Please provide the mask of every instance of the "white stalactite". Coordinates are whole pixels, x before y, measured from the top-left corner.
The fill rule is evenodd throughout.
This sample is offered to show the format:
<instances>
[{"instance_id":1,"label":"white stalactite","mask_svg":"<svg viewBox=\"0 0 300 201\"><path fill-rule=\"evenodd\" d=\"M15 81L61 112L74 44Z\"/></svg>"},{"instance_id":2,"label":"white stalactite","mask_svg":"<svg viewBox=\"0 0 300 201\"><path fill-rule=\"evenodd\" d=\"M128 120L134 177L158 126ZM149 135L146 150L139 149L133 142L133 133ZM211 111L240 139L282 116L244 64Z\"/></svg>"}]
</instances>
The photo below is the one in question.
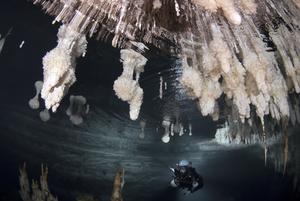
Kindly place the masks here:
<instances>
[{"instance_id":1,"label":"white stalactite","mask_svg":"<svg viewBox=\"0 0 300 201\"><path fill-rule=\"evenodd\" d=\"M40 93L43 85L43 82L41 81L36 81L35 84L36 93L34 97L33 98L29 100L28 105L29 103L30 108L34 109L38 109L40 107L39 96Z\"/></svg>"},{"instance_id":2,"label":"white stalactite","mask_svg":"<svg viewBox=\"0 0 300 201\"><path fill-rule=\"evenodd\" d=\"M192 125L193 124L189 123L189 136L192 136Z\"/></svg>"},{"instance_id":3,"label":"white stalactite","mask_svg":"<svg viewBox=\"0 0 300 201\"><path fill-rule=\"evenodd\" d=\"M174 123L171 123L170 131L170 135L173 136L174 136Z\"/></svg>"},{"instance_id":4,"label":"white stalactite","mask_svg":"<svg viewBox=\"0 0 300 201\"><path fill-rule=\"evenodd\" d=\"M42 110L39 114L40 118L43 122L46 122L50 120L50 116L51 117L48 109L46 109Z\"/></svg>"},{"instance_id":5,"label":"white stalactite","mask_svg":"<svg viewBox=\"0 0 300 201\"><path fill-rule=\"evenodd\" d=\"M6 39L10 34L12 30L12 28L10 28L8 32L7 32L5 36L2 37L0 33L0 54L2 52Z\"/></svg>"},{"instance_id":6,"label":"white stalactite","mask_svg":"<svg viewBox=\"0 0 300 201\"><path fill-rule=\"evenodd\" d=\"M183 136L184 134L184 128L182 124L180 122L179 126L180 130L179 128L179 136Z\"/></svg>"},{"instance_id":7,"label":"white stalactite","mask_svg":"<svg viewBox=\"0 0 300 201\"><path fill-rule=\"evenodd\" d=\"M75 73L76 62L76 58L82 56L86 50L87 43L85 35L79 33L73 30L66 25L62 25L59 30L58 35L58 43L56 47L45 55L43 59L44 83L41 94L43 99L45 100L45 104L47 109L52 109L53 112L55 112L59 106L62 99L76 80Z\"/></svg>"},{"instance_id":8,"label":"white stalactite","mask_svg":"<svg viewBox=\"0 0 300 201\"><path fill-rule=\"evenodd\" d=\"M145 137L145 131L146 121L145 120L141 120L140 123L141 133L140 131L139 137L140 139L144 139Z\"/></svg>"},{"instance_id":9,"label":"white stalactite","mask_svg":"<svg viewBox=\"0 0 300 201\"><path fill-rule=\"evenodd\" d=\"M165 116L162 122L162 125L164 128L165 129L164 134L161 139L164 143L169 143L170 139L170 127L171 123L170 118L171 117Z\"/></svg>"},{"instance_id":10,"label":"white stalactite","mask_svg":"<svg viewBox=\"0 0 300 201\"><path fill-rule=\"evenodd\" d=\"M25 43L24 39L20 44L19 47L20 49L24 47L23 46Z\"/></svg>"},{"instance_id":11,"label":"white stalactite","mask_svg":"<svg viewBox=\"0 0 300 201\"><path fill-rule=\"evenodd\" d=\"M89 111L89 106L85 97L81 96L78 96L70 95L69 100L70 104L66 112L66 113L69 117L70 121L75 125L79 125L79 124L83 123L83 116L87 114Z\"/></svg>"},{"instance_id":12,"label":"white stalactite","mask_svg":"<svg viewBox=\"0 0 300 201\"><path fill-rule=\"evenodd\" d=\"M153 3L153 9L155 10L156 9L160 9L162 5L161 1L159 0L154 0Z\"/></svg>"},{"instance_id":13,"label":"white stalactite","mask_svg":"<svg viewBox=\"0 0 300 201\"><path fill-rule=\"evenodd\" d=\"M183 70L181 81L186 90L187 95L197 100L199 109L203 115L210 115L214 120L218 120L218 108L217 99L224 93L231 102L233 107L236 108L241 121L242 122L250 118L250 105L255 106L256 114L264 123L264 116L269 115L274 119L279 120L290 115L288 92L293 92L300 93L300 61L299 57L300 49L297 41L300 41L300 36L299 32L289 30L286 26L282 25L275 31L270 31L269 35L277 48L276 52L269 51L262 35L255 34L260 32L253 32L254 23L248 17L241 28L235 28L231 34L228 26L221 26L214 22L209 22L211 39L207 40L203 37L202 46L199 41L194 41L192 36L188 39L182 38L181 44L183 50L181 55ZM240 0L239 4L246 3ZM286 73L287 79L283 78ZM252 7L256 7L253 3Z\"/></svg>"},{"instance_id":14,"label":"white stalactite","mask_svg":"<svg viewBox=\"0 0 300 201\"><path fill-rule=\"evenodd\" d=\"M139 53L131 49L122 49L121 52L121 60L123 63L123 72L114 83L113 88L116 94L120 99L129 103L130 107L130 118L135 121L138 117L143 100L143 91L138 82L140 73L144 72L144 67L147 61L145 57ZM134 80L134 72L136 76Z\"/></svg>"},{"instance_id":15,"label":"white stalactite","mask_svg":"<svg viewBox=\"0 0 300 201\"><path fill-rule=\"evenodd\" d=\"M163 78L164 77L160 76L160 83L159 94L159 98L162 99L163 97Z\"/></svg>"}]
</instances>

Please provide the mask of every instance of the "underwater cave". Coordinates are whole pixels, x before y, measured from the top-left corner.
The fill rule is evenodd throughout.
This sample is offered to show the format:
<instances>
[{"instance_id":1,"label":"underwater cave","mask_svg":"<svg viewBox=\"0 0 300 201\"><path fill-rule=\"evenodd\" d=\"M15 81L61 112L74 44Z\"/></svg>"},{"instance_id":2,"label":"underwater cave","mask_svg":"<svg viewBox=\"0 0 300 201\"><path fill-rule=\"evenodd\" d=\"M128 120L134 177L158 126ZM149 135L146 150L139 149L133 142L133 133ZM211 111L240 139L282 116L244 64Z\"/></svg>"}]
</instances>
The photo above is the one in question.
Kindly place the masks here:
<instances>
[{"instance_id":1,"label":"underwater cave","mask_svg":"<svg viewBox=\"0 0 300 201\"><path fill-rule=\"evenodd\" d=\"M0 92L0 201L188 201L300 201L300 0L7 0L0 3Z\"/></svg>"}]
</instances>

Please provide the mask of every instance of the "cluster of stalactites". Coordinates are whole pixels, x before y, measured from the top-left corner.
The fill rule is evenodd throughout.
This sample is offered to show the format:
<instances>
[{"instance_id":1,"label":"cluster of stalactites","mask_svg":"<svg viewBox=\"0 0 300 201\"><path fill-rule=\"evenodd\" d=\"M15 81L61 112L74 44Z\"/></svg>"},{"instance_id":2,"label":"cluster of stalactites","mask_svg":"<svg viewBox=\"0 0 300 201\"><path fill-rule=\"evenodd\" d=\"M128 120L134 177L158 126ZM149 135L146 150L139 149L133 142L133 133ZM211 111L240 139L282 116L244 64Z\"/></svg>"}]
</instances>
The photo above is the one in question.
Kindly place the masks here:
<instances>
[{"instance_id":1,"label":"cluster of stalactites","mask_svg":"<svg viewBox=\"0 0 300 201\"><path fill-rule=\"evenodd\" d=\"M248 122L243 124L244 123L233 122L230 118L232 117L229 117L223 126L217 129L215 135L215 139L217 143L224 145L228 145L233 144L237 145L250 144L260 144L264 146L268 146L274 142L278 141L280 138L280 134L275 132L275 126L268 127L265 131L267 133L267 137L265 140L264 137L259 133L261 132L261 128L253 124Z\"/></svg>"},{"instance_id":2,"label":"cluster of stalactites","mask_svg":"<svg viewBox=\"0 0 300 201\"><path fill-rule=\"evenodd\" d=\"M53 112L55 112L59 106L62 99L72 85L76 81L75 72L76 62L76 58L81 56L85 54L87 43L85 35L77 32L70 28L66 25L62 25L59 30L57 35L58 37L58 43L56 47L45 55L43 59L44 81L43 87L41 93L41 97L45 100L45 104L47 109L52 109Z\"/></svg>"},{"instance_id":3,"label":"cluster of stalactites","mask_svg":"<svg viewBox=\"0 0 300 201\"><path fill-rule=\"evenodd\" d=\"M294 108L300 108L290 102L289 93L300 93L300 62L299 58L300 52L300 35L298 30L287 27L285 23L281 23L275 31L271 26L267 27L269 35L267 36L260 34L260 27L256 26L254 18L247 16L240 25L233 28L229 24L216 22L205 15L198 27L203 27L204 23L208 28L208 34L196 33L189 33L183 34L181 38L183 74L180 82L185 86L188 95L197 100L199 108L203 115L211 115L214 119L218 119L219 114L218 100L223 93L231 102L233 106L237 109L241 122L245 122L245 120L250 118L250 111L251 105L255 107L256 114L261 120L263 126L264 124L264 116L269 115L274 119L279 120L285 118L289 118ZM282 14L282 19L291 23L295 23L295 20L287 17L291 16ZM274 43L275 48L270 50L266 42L266 37ZM299 10L293 14L298 20L299 16Z\"/></svg>"},{"instance_id":4,"label":"cluster of stalactites","mask_svg":"<svg viewBox=\"0 0 300 201\"><path fill-rule=\"evenodd\" d=\"M174 137L175 135L182 136L186 133L188 132L188 136L192 136L192 125L190 122L188 125L188 129L186 129L181 121L180 121L179 117L175 117L175 122L170 116L166 115L163 117L162 126L164 129L164 133L161 139L163 143L169 143L171 139L171 137Z\"/></svg>"},{"instance_id":5,"label":"cluster of stalactites","mask_svg":"<svg viewBox=\"0 0 300 201\"><path fill-rule=\"evenodd\" d=\"M227 20L233 24L237 25L241 24L242 20L242 18L237 8L237 7L243 12L247 14L255 14L257 9L257 5L254 0L192 0L192 2L196 5L201 7L211 12L217 12L218 9L221 9L223 13Z\"/></svg>"},{"instance_id":6,"label":"cluster of stalactites","mask_svg":"<svg viewBox=\"0 0 300 201\"><path fill-rule=\"evenodd\" d=\"M144 66L146 65L147 59L141 54L131 49L121 49L121 60L123 64L123 72L114 83L113 88L117 96L122 100L127 102L130 106L130 118L135 121L138 117L143 100L143 89L139 86L139 82L140 75L144 70Z\"/></svg>"}]
</instances>

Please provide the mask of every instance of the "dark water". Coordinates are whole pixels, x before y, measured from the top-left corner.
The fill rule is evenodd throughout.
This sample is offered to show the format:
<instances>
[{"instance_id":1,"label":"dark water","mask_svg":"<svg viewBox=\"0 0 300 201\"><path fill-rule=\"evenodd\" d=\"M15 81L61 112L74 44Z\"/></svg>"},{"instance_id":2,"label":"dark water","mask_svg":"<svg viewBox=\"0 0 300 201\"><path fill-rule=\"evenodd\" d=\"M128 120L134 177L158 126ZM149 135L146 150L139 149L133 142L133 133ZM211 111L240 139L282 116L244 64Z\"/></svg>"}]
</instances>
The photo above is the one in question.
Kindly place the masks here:
<instances>
[{"instance_id":1,"label":"dark water","mask_svg":"<svg viewBox=\"0 0 300 201\"><path fill-rule=\"evenodd\" d=\"M124 166L125 172L124 200L165 201L198 201L202 200L209 201L281 201L296 200L300 197L293 190L292 178L274 170L271 158L267 166L264 165L263 150L260 146L254 146L239 148L230 148L217 145L212 141L216 127L209 119L202 118L193 106L193 103L174 95L176 80L176 71L174 59L154 55L140 83L145 91L145 101L141 114L142 118L148 120L144 139L137 138L140 132L139 122L133 122L128 119L128 106L117 99L112 90L112 83L122 71L119 61L119 51L107 45L90 41L88 53L84 59L80 59L77 69L78 82L72 87L70 93L84 95L91 106L91 112L87 115L83 124L79 126L72 126L65 113L68 104L67 98L63 102L58 112L52 115L51 120L45 123L40 120L37 112L28 108L28 100L34 96L34 81L42 79L42 56L55 46L57 26L51 24L53 18L46 16L36 7L24 0L0 1L0 32L3 36L9 28L13 26L13 31L7 39L0 57L0 89L1 93L0 116L0 200L21 200L18 194L18 168L26 161L29 177L38 179L41 163L49 165L49 190L61 200L74 200L77 195L84 193L93 194L101 200L110 200L113 178L118 166ZM191 160L198 171L204 178L204 188L190 196L169 187L170 175L168 168L183 158ZM163 106L168 104L175 108L174 101L183 112L186 119L193 123L194 136L175 137L169 144L163 144L160 140L163 131L160 127ZM156 72L161 72L170 85L163 102L158 99L158 89L159 77ZM22 49L18 48L23 39L25 43ZM187 104L191 109L186 109Z\"/></svg>"}]
</instances>

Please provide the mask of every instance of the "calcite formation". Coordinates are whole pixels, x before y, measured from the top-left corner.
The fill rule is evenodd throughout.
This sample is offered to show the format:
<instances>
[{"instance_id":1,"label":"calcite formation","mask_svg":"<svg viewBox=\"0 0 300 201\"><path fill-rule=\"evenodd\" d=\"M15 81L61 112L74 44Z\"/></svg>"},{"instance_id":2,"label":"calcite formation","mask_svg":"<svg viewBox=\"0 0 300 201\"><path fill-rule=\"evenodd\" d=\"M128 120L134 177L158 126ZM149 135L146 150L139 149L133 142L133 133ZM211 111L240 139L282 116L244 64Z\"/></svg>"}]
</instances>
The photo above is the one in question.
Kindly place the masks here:
<instances>
[{"instance_id":1,"label":"calcite formation","mask_svg":"<svg viewBox=\"0 0 300 201\"><path fill-rule=\"evenodd\" d=\"M148 0L114 0L110 1L102 0L93 1L85 0L32 0L36 4L41 5L46 12L55 16L55 20L64 24L59 32L58 46L44 57L44 84L41 96L46 100L46 107L55 111L67 90L75 81L75 58L84 53L85 35L94 36L99 40L110 42L113 46L121 48L121 58L124 70L122 74L114 84L114 89L118 97L130 104L130 117L134 120L138 118L143 96L143 91L137 81L147 60L137 49L134 44L151 44L161 50L178 57L181 61L183 71L180 83L186 88L186 93L191 99L195 99L202 115L209 115L215 120L222 118L230 122L229 115L233 118L232 122L258 126L257 132L261 135L260 139L265 140L271 130L266 124L266 120L278 125L290 119L293 124L297 122L299 111L300 75L300 33L299 29L300 21L299 0ZM164 141L169 141L169 136L165 132ZM172 122L167 125L165 120L164 127L171 126ZM235 125L229 122L229 126ZM135 72L137 77L133 78Z\"/></svg>"},{"instance_id":2,"label":"calcite formation","mask_svg":"<svg viewBox=\"0 0 300 201\"><path fill-rule=\"evenodd\" d=\"M76 80L75 72L76 62L76 58L81 56L85 53L87 44L86 40L85 35L75 31L68 26L62 25L59 30L58 35L58 43L56 47L45 55L43 59L44 81L43 87L41 92L41 96L45 101L46 108L55 112L59 106L62 99L67 93L69 89Z\"/></svg>"},{"instance_id":3,"label":"calcite formation","mask_svg":"<svg viewBox=\"0 0 300 201\"><path fill-rule=\"evenodd\" d=\"M26 165L24 164L22 168L20 168L19 182L20 186L20 191L19 191L21 199L24 201L38 200L41 201L58 201L58 199L53 195L51 193L48 186L48 168L42 165L41 166L41 175L39 181L33 180L31 181L33 182L29 182L29 180L26 169Z\"/></svg>"},{"instance_id":4,"label":"calcite formation","mask_svg":"<svg viewBox=\"0 0 300 201\"><path fill-rule=\"evenodd\" d=\"M130 119L135 120L138 118L143 99L143 89L139 85L139 78L141 73L144 72L144 66L146 65L147 59L141 54L131 49L122 49L121 52L121 60L123 63L123 72L114 83L113 89L118 97L122 100L128 102L130 106ZM135 74L135 79L134 77Z\"/></svg>"},{"instance_id":5,"label":"calcite formation","mask_svg":"<svg viewBox=\"0 0 300 201\"><path fill-rule=\"evenodd\" d=\"M43 84L43 82L41 81L36 81L34 85L35 85L35 87L36 93L34 97L30 99L28 103L31 109L38 109L40 107L39 96L40 95Z\"/></svg>"},{"instance_id":6,"label":"calcite formation","mask_svg":"<svg viewBox=\"0 0 300 201\"><path fill-rule=\"evenodd\" d=\"M117 172L115 176L115 177L113 185L113 189L111 199L111 201L123 201L122 191L125 183L125 172L124 168L120 168Z\"/></svg>"},{"instance_id":7,"label":"calcite formation","mask_svg":"<svg viewBox=\"0 0 300 201\"><path fill-rule=\"evenodd\" d=\"M89 106L85 97L80 95L70 95L69 100L70 103L66 113L69 117L70 120L72 124L77 125L83 123L83 117L88 114L89 110Z\"/></svg>"}]
</instances>

